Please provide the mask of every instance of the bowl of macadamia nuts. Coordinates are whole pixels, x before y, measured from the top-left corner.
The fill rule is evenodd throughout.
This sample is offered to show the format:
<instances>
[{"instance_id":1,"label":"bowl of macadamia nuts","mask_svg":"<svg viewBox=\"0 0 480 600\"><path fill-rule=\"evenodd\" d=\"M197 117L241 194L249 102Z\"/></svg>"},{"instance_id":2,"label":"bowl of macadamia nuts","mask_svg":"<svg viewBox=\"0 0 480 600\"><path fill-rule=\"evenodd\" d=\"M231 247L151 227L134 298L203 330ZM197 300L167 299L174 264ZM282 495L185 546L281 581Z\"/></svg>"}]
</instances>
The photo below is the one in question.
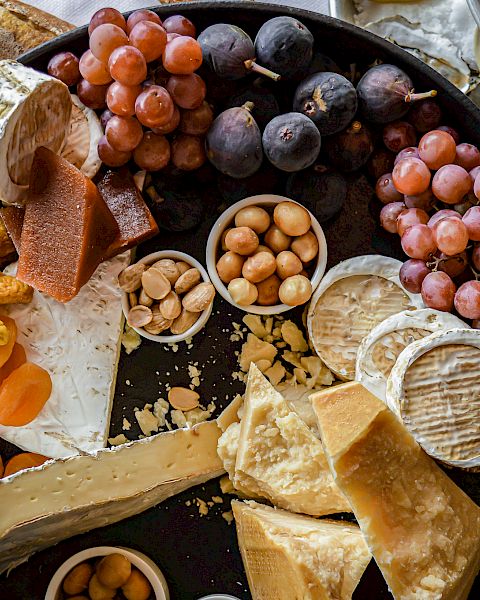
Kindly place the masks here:
<instances>
[{"instance_id":1,"label":"bowl of macadamia nuts","mask_svg":"<svg viewBox=\"0 0 480 600\"><path fill-rule=\"evenodd\" d=\"M263 194L250 197L234 204L221 215L212 228L207 243L206 259L209 276L219 294L232 305L247 312L261 315L281 313L308 302L324 274L327 260L327 245L321 225L310 212L300 204L285 197L269 194Z\"/></svg>"},{"instance_id":2,"label":"bowl of macadamia nuts","mask_svg":"<svg viewBox=\"0 0 480 600\"><path fill-rule=\"evenodd\" d=\"M61 565L54 575L46 591L45 600L115 600L120 598L124 600L169 600L169 592L165 578L157 565L145 555L135 550L120 547L103 546L86 549L74 555Z\"/></svg>"},{"instance_id":3,"label":"bowl of macadamia nuts","mask_svg":"<svg viewBox=\"0 0 480 600\"><path fill-rule=\"evenodd\" d=\"M143 337L155 341L165 343L177 343L193 336L203 328L211 315L215 290L204 267L192 257L182 252L171 250L166 250L150 254L125 268L118 276L119 287L123 290L122 307L128 324Z\"/></svg>"}]
</instances>

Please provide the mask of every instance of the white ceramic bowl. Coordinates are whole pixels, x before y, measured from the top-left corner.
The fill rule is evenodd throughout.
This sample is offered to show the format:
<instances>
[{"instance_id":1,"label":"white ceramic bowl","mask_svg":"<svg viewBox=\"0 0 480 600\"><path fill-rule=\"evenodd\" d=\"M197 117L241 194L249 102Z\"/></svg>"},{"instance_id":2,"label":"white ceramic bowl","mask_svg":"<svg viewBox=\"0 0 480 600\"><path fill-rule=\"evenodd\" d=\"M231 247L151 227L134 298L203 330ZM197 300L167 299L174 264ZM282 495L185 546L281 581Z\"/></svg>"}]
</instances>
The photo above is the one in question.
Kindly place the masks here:
<instances>
[{"instance_id":1,"label":"white ceramic bowl","mask_svg":"<svg viewBox=\"0 0 480 600\"><path fill-rule=\"evenodd\" d=\"M159 568L152 560L142 553L136 550L119 547L101 546L86 549L74 555L61 565L54 575L47 589L45 596L45 600L60 600L62 597L61 587L64 579L69 572L77 565L85 561L115 553L119 553L123 555L139 570L146 576L153 590L155 600L169 600L169 590L164 576Z\"/></svg>"},{"instance_id":2,"label":"white ceramic bowl","mask_svg":"<svg viewBox=\"0 0 480 600\"><path fill-rule=\"evenodd\" d=\"M200 331L206 324L212 312L213 302L208 308L204 310L193 326L184 333L175 335L171 334L161 334L157 335L151 334L141 328L133 328L139 335L150 340L163 343L176 343L191 337ZM196 259L185 253L173 250L165 250L149 254L136 262L144 264L152 264L158 260L171 258L176 261L183 261L198 269L204 282L211 282L206 270ZM126 320L130 308L127 293L123 293L122 298L122 307Z\"/></svg>"},{"instance_id":3,"label":"white ceramic bowl","mask_svg":"<svg viewBox=\"0 0 480 600\"><path fill-rule=\"evenodd\" d=\"M263 194L246 198L234 204L221 214L210 231L207 243L206 254L207 269L211 280L219 294L228 302L237 308L246 312L261 315L267 315L283 313L294 308L285 304L280 304L269 306L261 306L254 304L246 306L241 306L232 300L227 288L218 275L216 267L218 252L222 234L232 223L237 212L247 206L255 205L266 208L273 207L278 203L286 201L298 203L286 197L270 194ZM315 217L310 213L311 220L311 227L318 240L319 248L315 269L310 279L312 286L312 293L316 289L325 271L327 259L327 245L323 230Z\"/></svg>"}]
</instances>

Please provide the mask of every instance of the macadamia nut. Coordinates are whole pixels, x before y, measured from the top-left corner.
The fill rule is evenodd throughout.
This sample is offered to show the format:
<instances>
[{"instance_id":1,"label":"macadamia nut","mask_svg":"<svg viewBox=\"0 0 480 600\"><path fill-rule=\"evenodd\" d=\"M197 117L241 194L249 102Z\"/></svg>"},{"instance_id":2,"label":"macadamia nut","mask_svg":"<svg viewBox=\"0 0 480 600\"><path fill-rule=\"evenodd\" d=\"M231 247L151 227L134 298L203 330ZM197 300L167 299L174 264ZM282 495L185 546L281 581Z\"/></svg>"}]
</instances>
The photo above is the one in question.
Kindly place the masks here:
<instances>
[{"instance_id":1,"label":"macadamia nut","mask_svg":"<svg viewBox=\"0 0 480 600\"><path fill-rule=\"evenodd\" d=\"M267 252L261 252L259 253L247 258L242 269L242 274L244 278L253 283L258 283L270 276L275 272L277 264L274 256Z\"/></svg>"},{"instance_id":2,"label":"macadamia nut","mask_svg":"<svg viewBox=\"0 0 480 600\"><path fill-rule=\"evenodd\" d=\"M290 306L297 306L306 303L310 298L312 294L312 286L310 280L306 277L302 275L294 275L296 276L289 277L283 281L279 289L279 297L281 302Z\"/></svg>"},{"instance_id":3,"label":"macadamia nut","mask_svg":"<svg viewBox=\"0 0 480 600\"><path fill-rule=\"evenodd\" d=\"M311 230L300 236L296 237L292 240L291 249L305 264L317 256L319 248L318 240L315 234Z\"/></svg>"},{"instance_id":4,"label":"macadamia nut","mask_svg":"<svg viewBox=\"0 0 480 600\"><path fill-rule=\"evenodd\" d=\"M271 218L267 211L260 207L256 206L247 206L238 212L235 217L235 223L236 227L249 227L258 234L264 233L269 227L271 223Z\"/></svg>"},{"instance_id":5,"label":"macadamia nut","mask_svg":"<svg viewBox=\"0 0 480 600\"><path fill-rule=\"evenodd\" d=\"M258 235L249 227L237 227L230 230L225 237L225 246L230 250L244 256L252 254L255 251L259 244Z\"/></svg>"},{"instance_id":6,"label":"macadamia nut","mask_svg":"<svg viewBox=\"0 0 480 600\"><path fill-rule=\"evenodd\" d=\"M216 266L217 272L220 278L224 283L228 283L232 280L241 276L243 264L245 259L237 253L230 251L228 251L219 259Z\"/></svg>"},{"instance_id":7,"label":"macadamia nut","mask_svg":"<svg viewBox=\"0 0 480 600\"><path fill-rule=\"evenodd\" d=\"M303 264L301 260L294 253L290 251L283 251L277 255L276 260L276 269L277 273L282 280L287 278L291 276L299 274L303 268Z\"/></svg>"},{"instance_id":8,"label":"macadamia nut","mask_svg":"<svg viewBox=\"0 0 480 600\"><path fill-rule=\"evenodd\" d=\"M269 277L256 285L258 293L258 297L257 302L260 306L271 306L279 303L279 296L278 292L281 284L281 281L277 275L274 274Z\"/></svg>"},{"instance_id":9,"label":"macadamia nut","mask_svg":"<svg viewBox=\"0 0 480 600\"><path fill-rule=\"evenodd\" d=\"M278 253L288 249L290 245L291 241L291 237L287 235L273 223L265 234L264 238L264 242L274 253Z\"/></svg>"},{"instance_id":10,"label":"macadamia nut","mask_svg":"<svg viewBox=\"0 0 480 600\"><path fill-rule=\"evenodd\" d=\"M231 281L228 286L228 290L234 302L242 306L247 306L255 303L258 296L258 292L255 285L246 279L242 278L236 278Z\"/></svg>"},{"instance_id":11,"label":"macadamia nut","mask_svg":"<svg viewBox=\"0 0 480 600\"><path fill-rule=\"evenodd\" d=\"M309 229L311 225L311 219L307 210L303 207L293 202L286 201L276 205L273 216L275 224L287 235L292 236L299 236L305 234Z\"/></svg>"}]
</instances>

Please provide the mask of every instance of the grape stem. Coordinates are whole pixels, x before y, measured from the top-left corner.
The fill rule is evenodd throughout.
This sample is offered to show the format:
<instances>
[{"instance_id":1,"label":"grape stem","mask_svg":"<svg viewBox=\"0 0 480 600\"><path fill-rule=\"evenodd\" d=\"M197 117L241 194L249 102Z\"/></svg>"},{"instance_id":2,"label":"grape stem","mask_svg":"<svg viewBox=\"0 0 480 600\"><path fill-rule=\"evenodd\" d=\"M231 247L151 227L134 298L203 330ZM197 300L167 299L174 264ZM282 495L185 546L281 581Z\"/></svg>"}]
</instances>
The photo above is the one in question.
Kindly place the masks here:
<instances>
[{"instance_id":1,"label":"grape stem","mask_svg":"<svg viewBox=\"0 0 480 600\"><path fill-rule=\"evenodd\" d=\"M262 66L257 64L254 59L248 59L244 61L245 68L255 72L266 76L276 81L281 79L280 75Z\"/></svg>"},{"instance_id":2,"label":"grape stem","mask_svg":"<svg viewBox=\"0 0 480 600\"><path fill-rule=\"evenodd\" d=\"M456 256L452 256L441 258L435 257L434 255L430 255L430 259L426 264L427 268L429 268L432 272L436 272L441 264L450 260L457 260L458 262L462 262L462 258L458 255Z\"/></svg>"},{"instance_id":3,"label":"grape stem","mask_svg":"<svg viewBox=\"0 0 480 600\"><path fill-rule=\"evenodd\" d=\"M427 92L421 93L414 93L413 89L409 91L405 97L405 102L409 103L428 98L434 97L438 94L436 90L431 90Z\"/></svg>"}]
</instances>

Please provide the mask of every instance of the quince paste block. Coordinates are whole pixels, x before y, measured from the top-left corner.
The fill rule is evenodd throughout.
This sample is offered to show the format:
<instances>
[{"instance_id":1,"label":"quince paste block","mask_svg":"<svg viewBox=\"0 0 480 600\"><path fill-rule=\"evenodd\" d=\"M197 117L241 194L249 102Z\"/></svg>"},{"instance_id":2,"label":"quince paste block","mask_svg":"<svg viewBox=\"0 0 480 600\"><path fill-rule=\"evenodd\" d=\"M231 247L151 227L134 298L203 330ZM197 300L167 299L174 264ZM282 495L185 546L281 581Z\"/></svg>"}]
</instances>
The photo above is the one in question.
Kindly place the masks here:
<instances>
[{"instance_id":1,"label":"quince paste block","mask_svg":"<svg viewBox=\"0 0 480 600\"><path fill-rule=\"evenodd\" d=\"M35 154L32 170L29 197L26 207L21 239L21 253L18 265L17 277L24 282L62 302L70 301L89 279L105 256L108 247L118 233L118 226L108 207L93 182L67 161L46 148L38 148Z\"/></svg>"},{"instance_id":2,"label":"quince paste block","mask_svg":"<svg viewBox=\"0 0 480 600\"><path fill-rule=\"evenodd\" d=\"M24 208L12 206L7 206L0 209L1 216L8 234L9 235L18 254L20 254L21 240L21 236L25 212Z\"/></svg>"},{"instance_id":3,"label":"quince paste block","mask_svg":"<svg viewBox=\"0 0 480 600\"><path fill-rule=\"evenodd\" d=\"M466 600L480 565L480 509L437 465L420 447L404 426L384 404L356 381L312 394L312 404L318 418L323 445L336 483L348 499L369 547L393 595L396 600Z\"/></svg>"}]
</instances>

